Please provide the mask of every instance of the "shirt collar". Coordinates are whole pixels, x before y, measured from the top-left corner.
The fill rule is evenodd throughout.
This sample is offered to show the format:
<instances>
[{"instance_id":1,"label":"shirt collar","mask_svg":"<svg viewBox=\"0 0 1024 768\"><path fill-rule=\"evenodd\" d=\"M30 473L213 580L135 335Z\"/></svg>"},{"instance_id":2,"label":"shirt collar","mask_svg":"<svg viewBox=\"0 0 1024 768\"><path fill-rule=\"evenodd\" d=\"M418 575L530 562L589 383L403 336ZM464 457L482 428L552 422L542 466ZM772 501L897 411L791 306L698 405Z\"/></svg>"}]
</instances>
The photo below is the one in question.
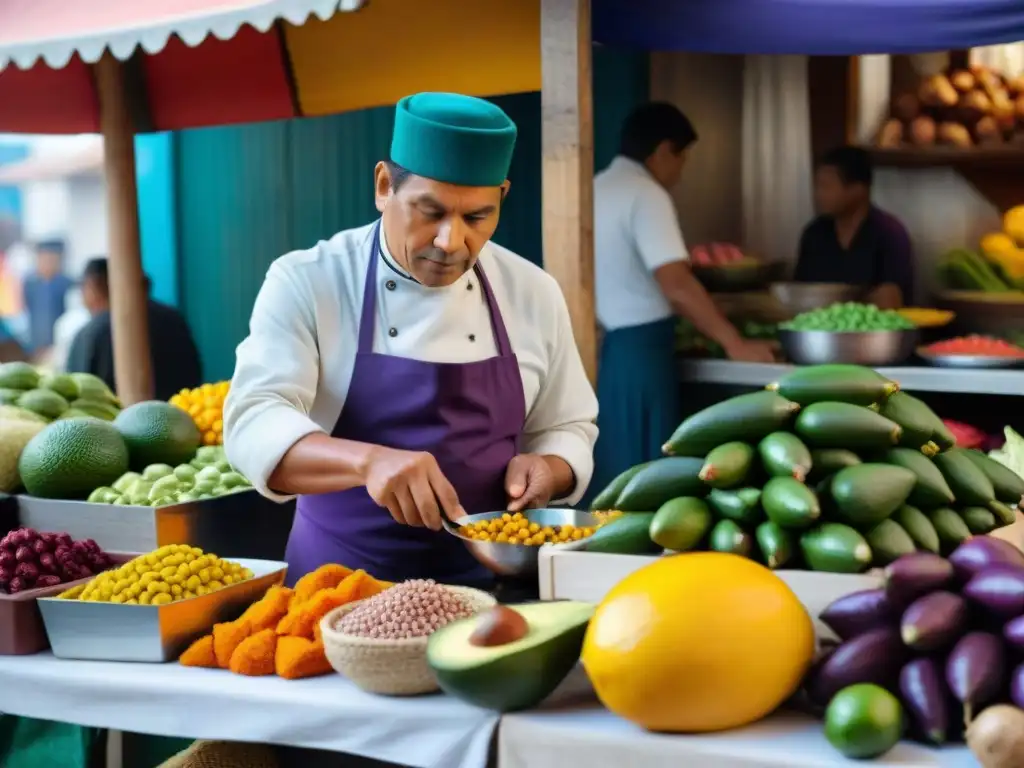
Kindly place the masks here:
<instances>
[{"instance_id":1,"label":"shirt collar","mask_svg":"<svg viewBox=\"0 0 1024 768\"><path fill-rule=\"evenodd\" d=\"M621 155L617 155L612 161L609 167L615 170L625 171L646 176L647 177L653 179L648 169L644 164L631 158Z\"/></svg>"}]
</instances>

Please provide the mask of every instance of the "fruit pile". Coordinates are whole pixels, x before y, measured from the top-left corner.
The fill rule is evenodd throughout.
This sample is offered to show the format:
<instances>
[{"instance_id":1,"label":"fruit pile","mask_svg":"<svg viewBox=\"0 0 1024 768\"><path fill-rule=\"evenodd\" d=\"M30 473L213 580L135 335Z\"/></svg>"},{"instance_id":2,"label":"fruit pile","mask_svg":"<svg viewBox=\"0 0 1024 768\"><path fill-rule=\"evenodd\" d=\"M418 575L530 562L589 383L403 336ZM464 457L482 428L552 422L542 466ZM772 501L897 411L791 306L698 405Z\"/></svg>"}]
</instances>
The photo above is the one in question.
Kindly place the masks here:
<instances>
[{"instance_id":1,"label":"fruit pile","mask_svg":"<svg viewBox=\"0 0 1024 768\"><path fill-rule=\"evenodd\" d=\"M903 556L885 568L884 587L845 595L828 606L820 617L843 642L825 655L808 676L804 687L811 702L826 707L826 735L847 757L870 758L884 753L901 737L900 721L908 719L911 736L936 745L962 740L965 728L988 706L1010 702L1024 709L1024 664L1019 663L1024 647L1024 554L1010 544L991 537L976 537L958 547L947 559L926 552ZM885 724L865 723L861 716L889 711ZM857 701L866 696L873 704Z\"/></svg>"},{"instance_id":2,"label":"fruit pile","mask_svg":"<svg viewBox=\"0 0 1024 768\"><path fill-rule=\"evenodd\" d=\"M235 621L215 624L211 633L195 641L178 659L183 666L227 669L237 674L251 676L275 675L287 679L297 679L330 673L332 669L326 658L320 631L320 620L334 608L377 595L392 585L374 579L362 570L354 571L339 565L329 564L300 578L293 589L280 586L271 587L262 599L252 605Z\"/></svg>"},{"instance_id":3,"label":"fruit pile","mask_svg":"<svg viewBox=\"0 0 1024 768\"><path fill-rule=\"evenodd\" d=\"M58 596L63 599L138 605L162 605L207 594L253 577L253 573L239 564L204 552L199 548L186 545L167 545L147 554L141 555L119 567L100 574L87 584L69 590Z\"/></svg>"},{"instance_id":4,"label":"fruit pile","mask_svg":"<svg viewBox=\"0 0 1024 768\"><path fill-rule=\"evenodd\" d=\"M61 418L92 417L111 422L120 413L120 402L103 381L97 377L87 373L61 374L46 374L25 362L10 362L0 365L0 404L15 407L37 415L47 423Z\"/></svg>"},{"instance_id":5,"label":"fruit pile","mask_svg":"<svg viewBox=\"0 0 1024 768\"><path fill-rule=\"evenodd\" d=\"M51 587L85 578L89 578L110 568L113 562L109 555L101 550L93 539L74 541L68 533L39 532L30 528L20 528L7 534L0 542L0 593L15 594L29 589Z\"/></svg>"},{"instance_id":6,"label":"fruit pile","mask_svg":"<svg viewBox=\"0 0 1024 768\"><path fill-rule=\"evenodd\" d=\"M222 446L201 446L192 460L174 467L161 463L153 464L144 468L141 473L127 472L108 486L102 486L92 491L86 500L92 503L158 507L167 505L200 501L251 489L251 483L232 468L227 460Z\"/></svg>"},{"instance_id":7,"label":"fruit pile","mask_svg":"<svg viewBox=\"0 0 1024 768\"><path fill-rule=\"evenodd\" d=\"M537 522L532 522L521 512L503 514L499 517L489 520L481 520L460 526L458 530L461 535L473 540L536 546L577 541L592 536L597 527L565 525L543 526Z\"/></svg>"},{"instance_id":8,"label":"fruit pile","mask_svg":"<svg viewBox=\"0 0 1024 768\"><path fill-rule=\"evenodd\" d=\"M779 326L781 330L794 331L864 332L910 330L917 328L914 322L896 311L880 309L873 305L854 302L834 303L827 307L804 312Z\"/></svg>"},{"instance_id":9,"label":"fruit pile","mask_svg":"<svg viewBox=\"0 0 1024 768\"><path fill-rule=\"evenodd\" d=\"M916 551L947 553L974 534L983 534L1015 522L1015 508L1024 493L1024 478L980 452L958 448L948 429L925 403L899 390L898 385L870 369L849 365L827 365L797 369L764 391L735 397L700 411L684 420L663 448L668 457L625 470L593 500L594 509L617 509L625 514L604 524L586 544L587 551L639 554L665 549L675 551L707 549L753 557L773 568L787 567L854 574Z\"/></svg>"},{"instance_id":10,"label":"fruit pile","mask_svg":"<svg viewBox=\"0 0 1024 768\"><path fill-rule=\"evenodd\" d=\"M978 335L971 335L936 342L924 347L923 351L929 355L936 356L970 356L1004 358L1024 358L1024 348L997 338Z\"/></svg>"},{"instance_id":11,"label":"fruit pile","mask_svg":"<svg viewBox=\"0 0 1024 768\"><path fill-rule=\"evenodd\" d=\"M202 436L202 444L206 446L223 444L223 408L230 386L230 381L222 381L217 383L207 383L193 389L184 389L169 400L171 404L187 412L193 419Z\"/></svg>"}]
</instances>

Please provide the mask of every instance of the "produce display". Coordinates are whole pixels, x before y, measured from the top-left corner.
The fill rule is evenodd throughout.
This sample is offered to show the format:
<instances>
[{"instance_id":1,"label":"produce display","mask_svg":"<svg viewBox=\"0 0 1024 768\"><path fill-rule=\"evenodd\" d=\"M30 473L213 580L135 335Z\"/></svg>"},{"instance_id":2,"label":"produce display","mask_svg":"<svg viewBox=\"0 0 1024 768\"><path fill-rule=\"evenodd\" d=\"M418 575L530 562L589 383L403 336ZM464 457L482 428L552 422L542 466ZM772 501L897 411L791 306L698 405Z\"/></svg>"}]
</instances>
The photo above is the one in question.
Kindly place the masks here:
<instances>
[{"instance_id":1,"label":"produce display","mask_svg":"<svg viewBox=\"0 0 1024 768\"><path fill-rule=\"evenodd\" d=\"M1024 349L1001 339L979 335L970 335L936 342L921 348L924 353L934 356L970 356L974 357L1024 359Z\"/></svg>"},{"instance_id":2,"label":"produce display","mask_svg":"<svg viewBox=\"0 0 1024 768\"><path fill-rule=\"evenodd\" d=\"M1024 708L1024 664L1019 663L1024 649L1024 553L1002 540L980 535L960 545L946 558L923 551L899 557L884 570L884 587L847 594L830 604L819 617L842 640L840 645L827 653L807 677L804 688L811 701L825 708L826 734L830 742L848 757L871 758L885 753L900 739L904 720L912 737L936 745L960 741L966 735L974 752L988 748L990 739L1007 735L988 732L992 725L975 726L988 707L1009 704ZM1016 752L1017 762L990 762L977 755L985 766L1024 766L1024 753Z\"/></svg>"},{"instance_id":3,"label":"produce display","mask_svg":"<svg viewBox=\"0 0 1024 768\"><path fill-rule=\"evenodd\" d=\"M1008 77L992 68L973 64L969 69L950 69L921 79L915 91L901 94L895 99L891 116L883 125L877 137L878 148L889 149L905 147L926 148L938 145L959 149L968 149L979 146L998 146L1020 139L1024 125L1024 79Z\"/></svg>"},{"instance_id":4,"label":"produce display","mask_svg":"<svg viewBox=\"0 0 1024 768\"><path fill-rule=\"evenodd\" d=\"M0 406L0 458L0 493L13 493L23 485L19 471L19 460L24 447L42 430L47 424L31 413L27 419L23 414L29 412L20 412L12 407Z\"/></svg>"},{"instance_id":5,"label":"produce display","mask_svg":"<svg viewBox=\"0 0 1024 768\"><path fill-rule=\"evenodd\" d=\"M183 666L226 669L236 674L251 676L275 675L290 680L327 674L332 671L325 655L319 627L321 619L334 608L382 593L390 584L378 581L362 570L354 571L340 565L328 564L299 579L294 589L278 586L271 587L262 599L252 605L235 621L215 624L211 633L195 641L178 659Z\"/></svg>"},{"instance_id":6,"label":"produce display","mask_svg":"<svg viewBox=\"0 0 1024 768\"><path fill-rule=\"evenodd\" d=\"M96 488L87 497L88 502L119 505L160 507L167 505L199 501L251 489L251 483L232 468L228 462L222 446L201 446L190 461L175 467L160 463L145 467L141 472L126 472L109 485Z\"/></svg>"},{"instance_id":7,"label":"produce display","mask_svg":"<svg viewBox=\"0 0 1024 768\"><path fill-rule=\"evenodd\" d=\"M981 253L964 248L956 248L946 253L938 264L938 277L942 286L949 290L963 290L1005 295L1012 300L1018 301L1024 285L1024 262L1020 255L1018 244L1024 241L1005 235L997 239L992 234L982 240ZM1024 206L1012 210L1018 217L1024 215ZM1020 230L1019 234L1024 237L1024 230Z\"/></svg>"},{"instance_id":8,"label":"produce display","mask_svg":"<svg viewBox=\"0 0 1024 768\"><path fill-rule=\"evenodd\" d=\"M896 312L919 328L932 328L946 325L954 319L955 315L953 312L931 308L905 307L895 310Z\"/></svg>"},{"instance_id":9,"label":"produce display","mask_svg":"<svg viewBox=\"0 0 1024 768\"><path fill-rule=\"evenodd\" d=\"M1000 275L1010 288L1024 289L1024 214L1024 206L1017 206L1004 213L1002 231L988 234L981 239L979 246L981 253L988 262L997 269Z\"/></svg>"},{"instance_id":10,"label":"produce display","mask_svg":"<svg viewBox=\"0 0 1024 768\"><path fill-rule=\"evenodd\" d=\"M917 327L913 321L905 317L898 311L880 309L873 305L854 302L834 303L827 307L802 313L790 320L779 325L780 330L797 331L862 332L912 330Z\"/></svg>"},{"instance_id":11,"label":"produce display","mask_svg":"<svg viewBox=\"0 0 1024 768\"><path fill-rule=\"evenodd\" d=\"M113 564L111 557L101 549L93 539L73 540L68 533L40 532L30 528L20 528L10 532L0 540L0 593L14 594L31 589L55 586L93 576L110 568Z\"/></svg>"},{"instance_id":12,"label":"produce display","mask_svg":"<svg viewBox=\"0 0 1024 768\"><path fill-rule=\"evenodd\" d=\"M135 605L163 605L204 595L253 577L253 572L237 563L219 558L215 555L187 545L167 545L147 554L141 555L114 569L101 573L88 583L62 593L59 597L63 599Z\"/></svg>"},{"instance_id":13,"label":"produce display","mask_svg":"<svg viewBox=\"0 0 1024 768\"><path fill-rule=\"evenodd\" d=\"M48 422L63 418L92 417L107 421L113 420L120 411L120 401L101 379L90 374L81 373L67 374L49 374L23 362L0 363L0 404L15 407L35 414Z\"/></svg>"},{"instance_id":14,"label":"produce display","mask_svg":"<svg viewBox=\"0 0 1024 768\"><path fill-rule=\"evenodd\" d=\"M1024 478L983 453L957 447L952 433L929 407L871 369L846 364L798 368L763 391L735 397L702 410L684 420L663 447L667 457L626 470L594 498L593 506L624 513L603 525L585 545L587 551L645 554L662 549L679 552L706 549L755 559L773 568L797 568L854 574L916 551L947 553L974 534L984 534L1015 522L1015 507L1024 495Z\"/></svg>"},{"instance_id":15,"label":"produce display","mask_svg":"<svg viewBox=\"0 0 1024 768\"><path fill-rule=\"evenodd\" d=\"M741 727L769 715L797 690L814 656L815 641L812 620L794 592L770 570L747 559L719 553L697 553L659 559L627 576L607 594L598 606L586 630L581 660L600 700L612 713L655 732L709 732Z\"/></svg>"},{"instance_id":16,"label":"produce display","mask_svg":"<svg viewBox=\"0 0 1024 768\"><path fill-rule=\"evenodd\" d=\"M684 318L680 318L677 324L676 337L676 351L684 355L718 358L725 358L725 352L721 345L700 333L690 321ZM743 320L734 318L730 320L736 329L744 338L752 340L773 341L777 339L778 328L776 324L749 319Z\"/></svg>"},{"instance_id":17,"label":"produce display","mask_svg":"<svg viewBox=\"0 0 1024 768\"><path fill-rule=\"evenodd\" d=\"M230 388L230 380L213 383L207 383L193 389L184 389L169 399L171 404L187 412L192 418L201 435L202 444L206 446L223 445L223 413L224 403Z\"/></svg>"},{"instance_id":18,"label":"produce display","mask_svg":"<svg viewBox=\"0 0 1024 768\"><path fill-rule=\"evenodd\" d=\"M756 263L756 259L746 256L740 247L734 244L713 242L706 244L700 244L689 249L690 260L696 266L701 267L733 265L745 262L751 262Z\"/></svg>"},{"instance_id":19,"label":"produce display","mask_svg":"<svg viewBox=\"0 0 1024 768\"><path fill-rule=\"evenodd\" d=\"M596 527L566 525L544 526L530 520L520 512L504 513L501 517L488 520L481 520L460 526L458 530L461 535L474 540L535 546L576 541L593 536Z\"/></svg>"}]
</instances>

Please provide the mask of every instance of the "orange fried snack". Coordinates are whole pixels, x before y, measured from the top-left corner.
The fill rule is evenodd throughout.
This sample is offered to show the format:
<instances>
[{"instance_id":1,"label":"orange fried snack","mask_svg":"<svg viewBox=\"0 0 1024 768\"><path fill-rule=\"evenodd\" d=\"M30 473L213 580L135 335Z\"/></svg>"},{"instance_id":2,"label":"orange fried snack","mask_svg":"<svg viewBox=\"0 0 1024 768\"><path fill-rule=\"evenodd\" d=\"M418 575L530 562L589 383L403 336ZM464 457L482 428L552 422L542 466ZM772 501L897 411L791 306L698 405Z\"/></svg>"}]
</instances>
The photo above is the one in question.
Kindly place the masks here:
<instances>
[{"instance_id":1,"label":"orange fried snack","mask_svg":"<svg viewBox=\"0 0 1024 768\"><path fill-rule=\"evenodd\" d=\"M292 680L317 676L330 673L332 668L326 657L322 643L311 641L303 637L287 636L280 636L278 640L275 658L275 669L278 676L285 679Z\"/></svg>"},{"instance_id":2,"label":"orange fried snack","mask_svg":"<svg viewBox=\"0 0 1024 768\"><path fill-rule=\"evenodd\" d=\"M250 676L264 676L274 674L276 650L278 638L273 628L263 630L244 639L234 650L230 658L229 667L230 671L236 674Z\"/></svg>"},{"instance_id":3,"label":"orange fried snack","mask_svg":"<svg viewBox=\"0 0 1024 768\"><path fill-rule=\"evenodd\" d=\"M214 652L219 668L228 669L232 655L239 645L252 634L252 628L248 620L239 619L232 622L215 624L212 632Z\"/></svg>"},{"instance_id":4,"label":"orange fried snack","mask_svg":"<svg viewBox=\"0 0 1024 768\"><path fill-rule=\"evenodd\" d=\"M352 573L351 569L335 564L326 564L299 579L295 586L292 601L293 606L309 600L317 593L326 589L332 589L337 586Z\"/></svg>"},{"instance_id":5,"label":"orange fried snack","mask_svg":"<svg viewBox=\"0 0 1024 768\"><path fill-rule=\"evenodd\" d=\"M252 633L254 634L268 628L274 628L287 613L294 591L286 587L275 585L270 588L262 598L247 609L240 618L249 621Z\"/></svg>"},{"instance_id":6,"label":"orange fried snack","mask_svg":"<svg viewBox=\"0 0 1024 768\"><path fill-rule=\"evenodd\" d=\"M322 618L333 609L378 593L383 590L376 581L362 569L349 574L336 588L322 590L304 602L297 605L293 604L288 614L277 626L277 634L315 639L314 631Z\"/></svg>"},{"instance_id":7,"label":"orange fried snack","mask_svg":"<svg viewBox=\"0 0 1024 768\"><path fill-rule=\"evenodd\" d=\"M211 633L200 638L193 643L183 652L179 658L179 662L185 666L207 668L218 668L218 664L214 649L214 639Z\"/></svg>"}]
</instances>

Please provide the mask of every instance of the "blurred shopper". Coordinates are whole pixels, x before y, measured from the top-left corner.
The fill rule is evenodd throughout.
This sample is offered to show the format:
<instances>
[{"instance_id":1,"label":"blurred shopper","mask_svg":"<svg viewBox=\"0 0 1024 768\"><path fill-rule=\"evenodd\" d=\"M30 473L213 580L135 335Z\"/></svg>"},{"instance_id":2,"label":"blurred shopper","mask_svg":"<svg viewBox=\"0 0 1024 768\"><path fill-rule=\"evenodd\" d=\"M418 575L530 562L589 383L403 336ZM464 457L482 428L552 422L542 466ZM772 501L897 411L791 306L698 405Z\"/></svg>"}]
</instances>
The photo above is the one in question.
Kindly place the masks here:
<instances>
[{"instance_id":1,"label":"blurred shopper","mask_svg":"<svg viewBox=\"0 0 1024 768\"><path fill-rule=\"evenodd\" d=\"M183 315L176 309L149 298L147 302L149 345L152 356L155 395L157 399L166 400L184 388L197 387L203 382L199 354L189 327ZM67 368L68 372L87 372L102 378L111 388L115 388L114 363L107 259L98 258L90 261L84 270L81 287L83 303L92 317L75 337L68 355ZM146 277L147 294L149 289L149 281Z\"/></svg>"},{"instance_id":2,"label":"blurred shopper","mask_svg":"<svg viewBox=\"0 0 1024 768\"><path fill-rule=\"evenodd\" d=\"M28 350L34 355L45 355L53 343L55 322L65 311L66 293L73 285L73 281L63 273L65 245L60 239L37 243L35 270L24 282L24 305L28 315Z\"/></svg>"}]
</instances>

